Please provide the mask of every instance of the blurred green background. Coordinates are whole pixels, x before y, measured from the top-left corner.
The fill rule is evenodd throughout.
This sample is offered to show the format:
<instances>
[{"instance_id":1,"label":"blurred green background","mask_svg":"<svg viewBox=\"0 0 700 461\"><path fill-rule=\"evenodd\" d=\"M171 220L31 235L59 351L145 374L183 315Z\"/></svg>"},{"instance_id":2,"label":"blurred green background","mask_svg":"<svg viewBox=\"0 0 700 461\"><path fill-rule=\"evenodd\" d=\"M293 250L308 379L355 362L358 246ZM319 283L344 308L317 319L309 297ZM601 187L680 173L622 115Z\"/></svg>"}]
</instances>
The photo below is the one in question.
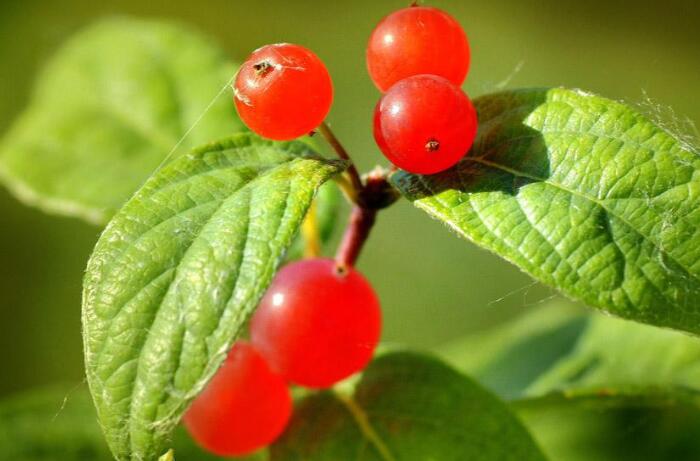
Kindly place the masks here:
<instances>
[{"instance_id":1,"label":"blurred green background","mask_svg":"<svg viewBox=\"0 0 700 461\"><path fill-rule=\"evenodd\" d=\"M506 87L563 85L582 88L640 105L671 124L671 128L693 135L692 121L700 121L700 1L643 1L511 0L482 2L436 1L429 3L450 11L466 28L473 48L472 69L465 87L472 97ZM337 96L329 121L364 171L382 160L370 134L371 112L379 95L365 72L364 46L372 28L381 17L408 2L389 0L357 0L350 2L288 1L92 0L3 0L0 4L0 128L3 132L26 103L35 73L64 40L81 27L106 14L174 18L191 24L217 39L233 58L242 59L253 49L269 42L296 42L314 49L326 62L334 78ZM463 242L405 202L383 213L359 266L377 286L385 308L385 340L420 347L432 347L458 335L504 320L515 313L543 302L554 294L500 259ZM56 381L77 382L83 378L80 330L81 279L86 261L100 229L72 219L44 215L17 202L4 190L0 190L0 348L2 352L0 395Z\"/></svg>"}]
</instances>

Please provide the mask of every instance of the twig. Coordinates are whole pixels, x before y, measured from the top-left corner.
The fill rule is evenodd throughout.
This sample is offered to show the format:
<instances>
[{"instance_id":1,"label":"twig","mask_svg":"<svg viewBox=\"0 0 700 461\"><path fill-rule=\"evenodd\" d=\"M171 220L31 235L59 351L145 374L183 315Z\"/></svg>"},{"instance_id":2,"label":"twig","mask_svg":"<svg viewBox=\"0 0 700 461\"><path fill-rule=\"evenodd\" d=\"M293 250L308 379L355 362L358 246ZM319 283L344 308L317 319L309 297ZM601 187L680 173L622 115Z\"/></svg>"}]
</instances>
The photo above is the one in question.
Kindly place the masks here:
<instances>
[{"instance_id":1,"label":"twig","mask_svg":"<svg viewBox=\"0 0 700 461\"><path fill-rule=\"evenodd\" d=\"M360 198L360 193L363 189L363 184L357 169L352 160L345 149L336 137L325 121L318 127L319 131L340 158L349 162L349 166L347 170L352 186L356 192L355 197L356 200Z\"/></svg>"},{"instance_id":2,"label":"twig","mask_svg":"<svg viewBox=\"0 0 700 461\"><path fill-rule=\"evenodd\" d=\"M336 261L338 266L341 270L353 267L375 222L377 209L363 207L355 205L352 209L349 221L344 235L336 254Z\"/></svg>"}]
</instances>

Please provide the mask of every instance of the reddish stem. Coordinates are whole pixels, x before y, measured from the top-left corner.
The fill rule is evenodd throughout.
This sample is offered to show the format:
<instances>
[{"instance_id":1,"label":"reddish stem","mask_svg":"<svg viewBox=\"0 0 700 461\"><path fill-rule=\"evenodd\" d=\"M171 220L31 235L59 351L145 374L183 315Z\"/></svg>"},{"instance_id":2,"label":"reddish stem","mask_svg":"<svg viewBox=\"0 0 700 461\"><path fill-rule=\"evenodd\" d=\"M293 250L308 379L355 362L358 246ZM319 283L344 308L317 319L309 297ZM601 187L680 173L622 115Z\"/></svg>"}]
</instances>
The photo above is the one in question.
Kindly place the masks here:
<instances>
[{"instance_id":1,"label":"reddish stem","mask_svg":"<svg viewBox=\"0 0 700 461\"><path fill-rule=\"evenodd\" d=\"M377 209L364 207L355 205L352 209L348 224L345 233L337 251L336 258L336 262L341 270L354 266L365 242L375 222Z\"/></svg>"}]
</instances>

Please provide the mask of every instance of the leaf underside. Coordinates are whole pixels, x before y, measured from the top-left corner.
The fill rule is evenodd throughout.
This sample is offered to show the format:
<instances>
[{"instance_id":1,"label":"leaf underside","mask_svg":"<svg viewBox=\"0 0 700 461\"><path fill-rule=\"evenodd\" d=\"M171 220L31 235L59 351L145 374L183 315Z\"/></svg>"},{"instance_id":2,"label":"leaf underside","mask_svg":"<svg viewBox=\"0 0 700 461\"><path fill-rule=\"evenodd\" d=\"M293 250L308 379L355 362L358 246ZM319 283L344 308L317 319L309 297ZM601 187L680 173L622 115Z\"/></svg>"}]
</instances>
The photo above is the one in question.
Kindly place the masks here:
<instances>
[{"instance_id":1,"label":"leaf underside","mask_svg":"<svg viewBox=\"0 0 700 461\"><path fill-rule=\"evenodd\" d=\"M49 62L38 80L29 106L10 129L0 145L0 177L14 194L28 203L54 213L81 217L95 223L104 224L141 185L161 161L171 152L175 156L188 151L195 146L221 138L242 128L225 87L236 69L223 52L207 40L183 26L161 22L121 19L101 21L79 33L65 44Z\"/></svg>"},{"instance_id":2,"label":"leaf underside","mask_svg":"<svg viewBox=\"0 0 700 461\"><path fill-rule=\"evenodd\" d=\"M527 431L503 403L469 379L435 359L412 353L400 352L388 354L377 359L365 370L351 397L337 395L330 392L315 394L307 398L297 406L293 419L284 436L270 448L272 461L319 460L415 461L432 460L440 461L543 460L543 456Z\"/></svg>"},{"instance_id":3,"label":"leaf underside","mask_svg":"<svg viewBox=\"0 0 700 461\"><path fill-rule=\"evenodd\" d=\"M625 105L579 91L563 89L534 89L499 93L475 100L481 128L471 152L456 167L434 176L421 176L400 172L392 177L393 184L418 207L446 224L459 235L507 259L538 280L571 297L616 315L655 325L700 333L700 156L696 151Z\"/></svg>"},{"instance_id":4,"label":"leaf underside","mask_svg":"<svg viewBox=\"0 0 700 461\"><path fill-rule=\"evenodd\" d=\"M305 143L273 143L242 133L177 159L153 176L120 211L105 229L88 264L83 297L83 332L88 380L108 442L118 460L144 460L156 458L187 405L199 392L218 367L267 286L320 185L343 168L342 163L316 158Z\"/></svg>"}]
</instances>

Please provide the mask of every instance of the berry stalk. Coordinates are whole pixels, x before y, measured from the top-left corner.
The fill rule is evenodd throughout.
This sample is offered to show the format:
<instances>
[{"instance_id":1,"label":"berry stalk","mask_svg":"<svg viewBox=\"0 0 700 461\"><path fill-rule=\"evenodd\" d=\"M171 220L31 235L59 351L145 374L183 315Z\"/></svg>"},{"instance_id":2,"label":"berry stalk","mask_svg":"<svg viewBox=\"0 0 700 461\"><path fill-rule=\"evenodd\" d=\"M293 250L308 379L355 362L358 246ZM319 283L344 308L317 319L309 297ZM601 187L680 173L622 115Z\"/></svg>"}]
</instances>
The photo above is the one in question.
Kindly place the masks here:
<instances>
[{"instance_id":1,"label":"berry stalk","mask_svg":"<svg viewBox=\"0 0 700 461\"><path fill-rule=\"evenodd\" d=\"M343 238L336 254L336 262L339 268L343 270L353 267L366 241L375 222L376 218L377 209L364 207L355 205L352 209L349 221Z\"/></svg>"},{"instance_id":2,"label":"berry stalk","mask_svg":"<svg viewBox=\"0 0 700 461\"><path fill-rule=\"evenodd\" d=\"M360 199L362 191L364 187L358 171L349 155L325 121L317 128L321 134L326 140L340 158L349 162L350 164L347 170L352 187L354 190L350 197L355 202Z\"/></svg>"},{"instance_id":3,"label":"berry stalk","mask_svg":"<svg viewBox=\"0 0 700 461\"><path fill-rule=\"evenodd\" d=\"M345 271L353 267L375 222L377 210L384 206L375 206L381 201L377 193L381 188L376 188L377 180L386 183L384 172L378 170L368 175L367 182L363 182L350 156L327 124L323 122L319 127L319 131L340 158L350 163L345 176L340 178L339 185L353 205L345 233L336 254L336 262L339 269Z\"/></svg>"},{"instance_id":4,"label":"berry stalk","mask_svg":"<svg viewBox=\"0 0 700 461\"><path fill-rule=\"evenodd\" d=\"M345 233L336 254L336 261L339 268L349 268L354 266L375 222L378 211L391 205L398 199L399 195L386 179L391 172L378 166L366 175L363 187L360 192L358 202L353 206Z\"/></svg>"}]
</instances>

